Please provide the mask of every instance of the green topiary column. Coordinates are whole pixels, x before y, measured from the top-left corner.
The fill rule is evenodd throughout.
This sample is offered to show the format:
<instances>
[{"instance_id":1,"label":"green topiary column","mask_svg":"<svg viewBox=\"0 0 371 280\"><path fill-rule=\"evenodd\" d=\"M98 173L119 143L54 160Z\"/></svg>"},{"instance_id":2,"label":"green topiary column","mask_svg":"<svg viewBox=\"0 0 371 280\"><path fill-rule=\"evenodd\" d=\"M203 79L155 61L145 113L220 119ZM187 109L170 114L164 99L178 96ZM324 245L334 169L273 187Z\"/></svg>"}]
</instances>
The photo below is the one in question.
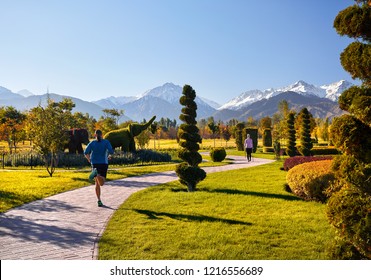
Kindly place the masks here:
<instances>
[{"instance_id":1,"label":"green topiary column","mask_svg":"<svg viewBox=\"0 0 371 280\"><path fill-rule=\"evenodd\" d=\"M238 151L244 151L244 142L243 144L244 139L242 133L243 135L244 124L242 123L237 123L236 126L235 136L235 140L236 146Z\"/></svg>"},{"instance_id":2,"label":"green topiary column","mask_svg":"<svg viewBox=\"0 0 371 280\"><path fill-rule=\"evenodd\" d=\"M313 146L311 139L310 130L310 116L309 112L307 108L303 108L300 113L302 117L301 124L300 143L299 152L304 156L310 156L311 154L311 150Z\"/></svg>"},{"instance_id":3,"label":"green topiary column","mask_svg":"<svg viewBox=\"0 0 371 280\"><path fill-rule=\"evenodd\" d=\"M203 142L198 130L196 116L197 105L194 100L196 97L196 93L191 86L185 84L180 100L180 104L184 106L181 111L183 111L179 118L185 123L180 125L178 132L179 144L181 148L178 153L179 158L185 161L176 166L176 171L181 183L187 186L189 192L195 191L198 183L206 178L206 172L197 166L202 162L202 156L198 153L199 147L199 143Z\"/></svg>"},{"instance_id":4,"label":"green topiary column","mask_svg":"<svg viewBox=\"0 0 371 280\"><path fill-rule=\"evenodd\" d=\"M288 137L288 141L286 151L287 155L291 156L289 157L294 157L296 154L296 139L295 120L295 113L291 112L290 114L289 112L287 119Z\"/></svg>"},{"instance_id":5,"label":"green topiary column","mask_svg":"<svg viewBox=\"0 0 371 280\"><path fill-rule=\"evenodd\" d=\"M360 86L354 86L343 92L339 99L339 107L349 112L334 120L330 131L333 142L343 153L335 162L333 166L338 183L333 189L327 208L327 214L330 224L336 229L337 239L331 257L338 259L371 259L371 126L371 47L371 8L368 1L358 1L359 5L350 6L338 14L334 22L334 26L340 35L346 35L357 40L349 45L340 56L342 67L351 74L353 78L358 78L364 83Z\"/></svg>"},{"instance_id":6,"label":"green topiary column","mask_svg":"<svg viewBox=\"0 0 371 280\"><path fill-rule=\"evenodd\" d=\"M272 147L272 136L271 129L264 129L263 134L263 147Z\"/></svg>"}]
</instances>

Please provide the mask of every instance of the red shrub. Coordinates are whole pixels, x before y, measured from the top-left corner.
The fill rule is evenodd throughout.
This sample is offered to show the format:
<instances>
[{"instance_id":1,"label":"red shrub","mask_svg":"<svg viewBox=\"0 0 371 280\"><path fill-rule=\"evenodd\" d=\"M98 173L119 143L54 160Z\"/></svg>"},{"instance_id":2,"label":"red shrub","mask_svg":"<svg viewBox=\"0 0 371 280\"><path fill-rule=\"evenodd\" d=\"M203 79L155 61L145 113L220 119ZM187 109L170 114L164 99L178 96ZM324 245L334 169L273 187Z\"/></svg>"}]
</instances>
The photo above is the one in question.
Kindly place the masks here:
<instances>
[{"instance_id":1,"label":"red shrub","mask_svg":"<svg viewBox=\"0 0 371 280\"><path fill-rule=\"evenodd\" d=\"M287 171L296 166L297 165L308 162L324 160L329 160L333 159L333 156L294 156L296 157L291 157L286 159L284 162L284 170Z\"/></svg>"}]
</instances>

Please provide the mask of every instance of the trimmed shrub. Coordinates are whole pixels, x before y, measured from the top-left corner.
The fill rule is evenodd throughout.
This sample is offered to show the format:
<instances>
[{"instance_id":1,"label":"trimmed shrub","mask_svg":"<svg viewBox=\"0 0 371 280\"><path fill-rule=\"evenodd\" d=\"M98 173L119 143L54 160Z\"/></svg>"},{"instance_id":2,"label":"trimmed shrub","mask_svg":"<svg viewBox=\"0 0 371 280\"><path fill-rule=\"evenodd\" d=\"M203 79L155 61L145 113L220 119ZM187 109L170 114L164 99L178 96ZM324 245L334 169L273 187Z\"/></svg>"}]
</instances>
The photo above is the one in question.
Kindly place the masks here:
<instances>
[{"instance_id":1,"label":"trimmed shrub","mask_svg":"<svg viewBox=\"0 0 371 280\"><path fill-rule=\"evenodd\" d=\"M295 120L295 113L292 112L288 114L287 120L288 138L288 142L286 150L287 155L291 156L289 157L293 157L297 154L296 145L296 131L294 126Z\"/></svg>"},{"instance_id":2,"label":"trimmed shrub","mask_svg":"<svg viewBox=\"0 0 371 280\"><path fill-rule=\"evenodd\" d=\"M319 146L312 148L311 153L312 151L312 155L337 155L342 153L339 150L334 147L317 147Z\"/></svg>"},{"instance_id":3,"label":"trimmed shrub","mask_svg":"<svg viewBox=\"0 0 371 280\"><path fill-rule=\"evenodd\" d=\"M265 129L263 132L263 147L272 147L272 136L271 129Z\"/></svg>"},{"instance_id":4,"label":"trimmed shrub","mask_svg":"<svg viewBox=\"0 0 371 280\"><path fill-rule=\"evenodd\" d=\"M226 152L224 148L222 147L217 147L219 148L215 148L211 149L210 154L210 156L213 162L219 162L223 161L226 157Z\"/></svg>"},{"instance_id":5,"label":"trimmed shrub","mask_svg":"<svg viewBox=\"0 0 371 280\"><path fill-rule=\"evenodd\" d=\"M286 179L289 186L293 193L298 196L306 200L312 200L316 201L325 202L327 198L325 194L326 190L335 179L334 173L331 170L332 160L323 160L321 161L309 162L296 166L290 170L287 174Z\"/></svg>"},{"instance_id":6,"label":"trimmed shrub","mask_svg":"<svg viewBox=\"0 0 371 280\"><path fill-rule=\"evenodd\" d=\"M284 170L287 171L300 164L304 164L303 163L316 161L329 160L333 159L333 157L331 156L315 156L317 157L311 156L306 157L304 156L296 156L294 157L293 157L285 159L284 164Z\"/></svg>"},{"instance_id":7,"label":"trimmed shrub","mask_svg":"<svg viewBox=\"0 0 371 280\"><path fill-rule=\"evenodd\" d=\"M263 151L262 149L263 153L274 153L275 151L273 147L263 147Z\"/></svg>"},{"instance_id":8,"label":"trimmed shrub","mask_svg":"<svg viewBox=\"0 0 371 280\"><path fill-rule=\"evenodd\" d=\"M351 252L354 247L362 256L355 256L359 259L366 258L371 259L371 197L359 191L359 189L352 187L343 187L340 191L332 195L328 201L327 214L329 221L336 229L338 235L344 243L346 248L339 252L338 258L350 258L344 255L344 251Z\"/></svg>"}]
</instances>

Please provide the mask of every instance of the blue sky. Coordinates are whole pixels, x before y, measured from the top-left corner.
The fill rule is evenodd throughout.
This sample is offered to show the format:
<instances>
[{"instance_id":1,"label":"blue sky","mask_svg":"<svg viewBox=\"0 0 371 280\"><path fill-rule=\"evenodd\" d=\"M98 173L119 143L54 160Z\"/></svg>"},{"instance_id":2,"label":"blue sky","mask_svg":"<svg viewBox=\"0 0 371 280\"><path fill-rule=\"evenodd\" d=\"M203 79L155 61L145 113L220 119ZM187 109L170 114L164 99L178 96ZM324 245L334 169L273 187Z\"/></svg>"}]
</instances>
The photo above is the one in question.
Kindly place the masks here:
<instances>
[{"instance_id":1,"label":"blue sky","mask_svg":"<svg viewBox=\"0 0 371 280\"><path fill-rule=\"evenodd\" d=\"M25 88L38 95L48 91L92 101L111 96L130 96L139 94L168 82L180 85L189 84L196 90L196 94L223 104L246 90L257 89L277 88L302 80L319 86L344 79L354 82L340 64L339 54L352 41L345 37L340 37L333 28L333 21L339 11L355 3L351 0L177 0L80 0L66 0L62 1L48 0L0 0L0 85L16 92Z\"/></svg>"}]
</instances>

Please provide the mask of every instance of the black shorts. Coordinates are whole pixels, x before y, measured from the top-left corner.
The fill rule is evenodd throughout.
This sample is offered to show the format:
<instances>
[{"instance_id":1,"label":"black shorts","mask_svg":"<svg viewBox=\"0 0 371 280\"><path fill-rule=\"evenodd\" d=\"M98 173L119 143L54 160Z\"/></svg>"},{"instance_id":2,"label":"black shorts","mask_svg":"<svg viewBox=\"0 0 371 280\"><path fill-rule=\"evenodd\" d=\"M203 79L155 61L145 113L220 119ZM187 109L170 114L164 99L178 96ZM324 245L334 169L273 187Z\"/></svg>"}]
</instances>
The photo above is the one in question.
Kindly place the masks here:
<instances>
[{"instance_id":1,"label":"black shorts","mask_svg":"<svg viewBox=\"0 0 371 280\"><path fill-rule=\"evenodd\" d=\"M102 176L102 177L106 178L107 174L108 166L108 164L92 164L92 167L97 169L98 175Z\"/></svg>"}]
</instances>

